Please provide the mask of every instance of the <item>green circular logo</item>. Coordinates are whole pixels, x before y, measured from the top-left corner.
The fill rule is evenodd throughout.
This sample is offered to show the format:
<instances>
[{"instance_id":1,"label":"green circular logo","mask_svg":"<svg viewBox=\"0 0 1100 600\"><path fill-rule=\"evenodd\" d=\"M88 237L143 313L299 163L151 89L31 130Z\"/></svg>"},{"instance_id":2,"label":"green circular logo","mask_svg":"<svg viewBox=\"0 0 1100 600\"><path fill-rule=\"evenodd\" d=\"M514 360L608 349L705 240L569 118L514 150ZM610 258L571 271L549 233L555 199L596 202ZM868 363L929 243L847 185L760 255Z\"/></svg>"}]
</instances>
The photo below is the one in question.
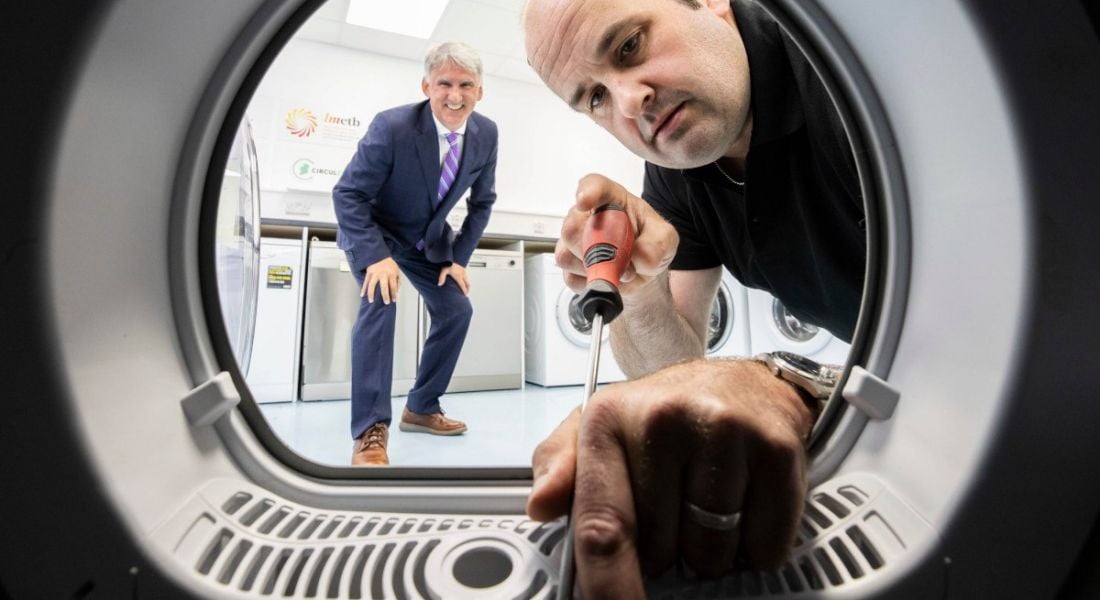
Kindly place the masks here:
<instances>
[{"instance_id":1,"label":"green circular logo","mask_svg":"<svg viewBox=\"0 0 1100 600\"><path fill-rule=\"evenodd\" d=\"M295 177L302 180L307 180L312 179L314 172L314 164L312 160L308 159L299 159L292 164L292 171Z\"/></svg>"}]
</instances>

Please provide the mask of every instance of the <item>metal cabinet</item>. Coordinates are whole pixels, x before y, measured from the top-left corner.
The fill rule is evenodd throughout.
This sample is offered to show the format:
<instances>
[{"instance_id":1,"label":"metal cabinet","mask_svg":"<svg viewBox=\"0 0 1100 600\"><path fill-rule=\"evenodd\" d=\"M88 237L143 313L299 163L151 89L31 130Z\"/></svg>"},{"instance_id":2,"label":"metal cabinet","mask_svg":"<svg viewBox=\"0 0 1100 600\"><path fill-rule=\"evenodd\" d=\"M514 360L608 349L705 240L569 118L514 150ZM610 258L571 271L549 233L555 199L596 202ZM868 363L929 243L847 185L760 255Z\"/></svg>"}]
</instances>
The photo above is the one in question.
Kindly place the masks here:
<instances>
[{"instance_id":1,"label":"metal cabinet","mask_svg":"<svg viewBox=\"0 0 1100 600\"><path fill-rule=\"evenodd\" d=\"M447 392L480 391L522 388L523 382L523 256L521 251L479 249L474 252L467 266L473 315L470 327L453 376ZM421 345L425 339L430 326L430 319L426 310L422 314Z\"/></svg>"},{"instance_id":2,"label":"metal cabinet","mask_svg":"<svg viewBox=\"0 0 1100 600\"><path fill-rule=\"evenodd\" d=\"M351 394L350 380L351 370L350 337L360 303L359 287L351 273L343 251L336 247L335 242L314 241L310 243L308 265L302 357L301 400L349 399ZM417 364L417 337L420 296L410 284L401 287L395 332L393 395L406 395L413 385Z\"/></svg>"}]
</instances>

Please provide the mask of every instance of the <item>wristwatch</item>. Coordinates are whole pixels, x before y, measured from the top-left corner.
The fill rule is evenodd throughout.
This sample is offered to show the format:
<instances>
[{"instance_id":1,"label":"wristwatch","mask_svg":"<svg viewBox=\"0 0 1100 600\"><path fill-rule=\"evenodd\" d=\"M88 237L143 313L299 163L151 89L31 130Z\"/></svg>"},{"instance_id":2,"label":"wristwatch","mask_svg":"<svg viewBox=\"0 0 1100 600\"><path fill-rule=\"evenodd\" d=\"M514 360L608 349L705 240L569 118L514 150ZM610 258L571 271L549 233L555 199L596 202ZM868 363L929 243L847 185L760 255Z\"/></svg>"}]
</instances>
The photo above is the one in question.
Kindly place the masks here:
<instances>
[{"instance_id":1,"label":"wristwatch","mask_svg":"<svg viewBox=\"0 0 1100 600\"><path fill-rule=\"evenodd\" d=\"M765 364L774 375L786 381L807 394L812 398L823 401L828 399L838 384L842 372L841 368L830 365L822 365L806 357L789 352L781 351L757 354L754 359Z\"/></svg>"},{"instance_id":2,"label":"wristwatch","mask_svg":"<svg viewBox=\"0 0 1100 600\"><path fill-rule=\"evenodd\" d=\"M824 365L800 355L783 351L777 351L755 355L754 360L761 362L776 376L792 385L799 393L800 397L811 412L813 425L807 435L807 444L812 444L821 425L820 418L827 402L838 384L843 372L843 366Z\"/></svg>"}]
</instances>

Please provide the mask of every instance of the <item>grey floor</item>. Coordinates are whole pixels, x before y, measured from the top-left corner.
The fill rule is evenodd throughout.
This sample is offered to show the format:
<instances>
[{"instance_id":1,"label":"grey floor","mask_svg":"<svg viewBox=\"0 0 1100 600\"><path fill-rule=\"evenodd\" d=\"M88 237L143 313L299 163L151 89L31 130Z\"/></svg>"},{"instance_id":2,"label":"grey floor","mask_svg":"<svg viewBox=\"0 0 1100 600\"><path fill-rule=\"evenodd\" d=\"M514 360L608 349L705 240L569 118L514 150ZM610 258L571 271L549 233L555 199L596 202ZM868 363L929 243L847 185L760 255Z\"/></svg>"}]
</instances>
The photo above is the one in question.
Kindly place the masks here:
<instances>
[{"instance_id":1,"label":"grey floor","mask_svg":"<svg viewBox=\"0 0 1100 600\"><path fill-rule=\"evenodd\" d=\"M390 433L389 456L392 465L409 466L529 466L533 450L583 398L583 386L545 388L527 383L525 389L447 394L440 399L447 416L467 422L468 430L464 435L447 437L401 431L396 428L406 397L394 397L393 402L394 423ZM349 431L350 400L264 404L260 408L276 434L291 448L307 459L323 464L346 465L350 463L352 444Z\"/></svg>"}]
</instances>

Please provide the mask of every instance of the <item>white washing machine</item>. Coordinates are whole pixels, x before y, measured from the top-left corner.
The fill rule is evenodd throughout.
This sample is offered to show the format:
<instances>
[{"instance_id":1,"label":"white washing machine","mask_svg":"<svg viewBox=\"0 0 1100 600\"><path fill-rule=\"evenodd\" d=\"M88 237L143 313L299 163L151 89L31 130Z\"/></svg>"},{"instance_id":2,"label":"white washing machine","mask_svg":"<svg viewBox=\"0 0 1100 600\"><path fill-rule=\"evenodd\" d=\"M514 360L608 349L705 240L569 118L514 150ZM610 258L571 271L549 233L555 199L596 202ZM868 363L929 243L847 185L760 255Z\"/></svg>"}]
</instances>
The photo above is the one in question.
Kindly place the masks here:
<instances>
[{"instance_id":1,"label":"white washing machine","mask_svg":"<svg viewBox=\"0 0 1100 600\"><path fill-rule=\"evenodd\" d=\"M708 323L706 356L714 358L729 357L747 357L752 355L750 340L748 300L745 286L736 280L731 273L724 269L712 308Z\"/></svg>"},{"instance_id":2,"label":"white washing machine","mask_svg":"<svg viewBox=\"0 0 1100 600\"><path fill-rule=\"evenodd\" d=\"M583 385L589 353L590 327L577 306L578 295L565 285L561 269L555 264L553 253L531 255L525 259L525 329L526 380L542 386ZM615 360L608 341L608 328L604 327L598 382L606 383L627 379Z\"/></svg>"},{"instance_id":3,"label":"white washing machine","mask_svg":"<svg viewBox=\"0 0 1100 600\"><path fill-rule=\"evenodd\" d=\"M756 289L747 289L751 344L752 354L781 350L795 353L812 359L820 363L842 365L846 363L850 345L832 335L826 330L800 320L790 313L784 305L768 292Z\"/></svg>"},{"instance_id":4,"label":"white washing machine","mask_svg":"<svg viewBox=\"0 0 1100 600\"><path fill-rule=\"evenodd\" d=\"M257 402L291 402L298 398L301 331L303 316L303 245L301 239L283 239L266 237L261 239L260 252L260 269L261 283L258 289L255 332L250 366L246 379Z\"/></svg>"}]
</instances>

